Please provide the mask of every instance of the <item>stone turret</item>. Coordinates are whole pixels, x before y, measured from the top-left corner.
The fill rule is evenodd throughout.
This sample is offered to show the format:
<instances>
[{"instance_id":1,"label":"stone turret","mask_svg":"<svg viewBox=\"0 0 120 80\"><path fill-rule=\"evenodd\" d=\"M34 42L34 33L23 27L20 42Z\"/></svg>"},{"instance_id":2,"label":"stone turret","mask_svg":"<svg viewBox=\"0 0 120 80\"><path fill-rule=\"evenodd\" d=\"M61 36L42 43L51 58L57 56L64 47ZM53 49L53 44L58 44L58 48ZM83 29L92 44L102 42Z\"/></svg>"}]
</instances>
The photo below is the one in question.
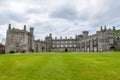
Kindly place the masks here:
<instances>
[{"instance_id":1,"label":"stone turret","mask_svg":"<svg viewBox=\"0 0 120 80\"><path fill-rule=\"evenodd\" d=\"M101 27L101 31L103 31L102 25Z\"/></svg>"},{"instance_id":2,"label":"stone turret","mask_svg":"<svg viewBox=\"0 0 120 80\"><path fill-rule=\"evenodd\" d=\"M76 38L79 36L76 34L75 37Z\"/></svg>"},{"instance_id":3,"label":"stone turret","mask_svg":"<svg viewBox=\"0 0 120 80\"><path fill-rule=\"evenodd\" d=\"M114 32L116 29L114 25L113 28Z\"/></svg>"},{"instance_id":4,"label":"stone turret","mask_svg":"<svg viewBox=\"0 0 120 80\"><path fill-rule=\"evenodd\" d=\"M46 51L49 52L51 51L52 43L52 34L49 34L49 36L45 37L46 47Z\"/></svg>"},{"instance_id":5,"label":"stone turret","mask_svg":"<svg viewBox=\"0 0 120 80\"><path fill-rule=\"evenodd\" d=\"M65 39L67 39L67 36L65 36Z\"/></svg>"},{"instance_id":6,"label":"stone turret","mask_svg":"<svg viewBox=\"0 0 120 80\"><path fill-rule=\"evenodd\" d=\"M26 31L26 25L24 25L24 31Z\"/></svg>"},{"instance_id":7,"label":"stone turret","mask_svg":"<svg viewBox=\"0 0 120 80\"><path fill-rule=\"evenodd\" d=\"M104 29L105 32L107 29L105 24Z\"/></svg>"},{"instance_id":8,"label":"stone turret","mask_svg":"<svg viewBox=\"0 0 120 80\"><path fill-rule=\"evenodd\" d=\"M57 37L55 37L55 40L57 40Z\"/></svg>"},{"instance_id":9,"label":"stone turret","mask_svg":"<svg viewBox=\"0 0 120 80\"><path fill-rule=\"evenodd\" d=\"M89 31L88 33L88 31L83 31L82 35L83 33L83 38L89 37L88 36Z\"/></svg>"},{"instance_id":10,"label":"stone turret","mask_svg":"<svg viewBox=\"0 0 120 80\"><path fill-rule=\"evenodd\" d=\"M52 34L50 32L49 37L52 37Z\"/></svg>"},{"instance_id":11,"label":"stone turret","mask_svg":"<svg viewBox=\"0 0 120 80\"><path fill-rule=\"evenodd\" d=\"M60 36L60 39L62 39L62 36Z\"/></svg>"},{"instance_id":12,"label":"stone turret","mask_svg":"<svg viewBox=\"0 0 120 80\"><path fill-rule=\"evenodd\" d=\"M31 48L29 48L32 53L34 50L33 51L34 47L34 28L32 27L30 27L30 36L29 34L30 41L29 39L30 45L29 43L30 47Z\"/></svg>"},{"instance_id":13,"label":"stone turret","mask_svg":"<svg viewBox=\"0 0 120 80\"><path fill-rule=\"evenodd\" d=\"M9 24L8 28L10 31L11 27L11 24Z\"/></svg>"},{"instance_id":14,"label":"stone turret","mask_svg":"<svg viewBox=\"0 0 120 80\"><path fill-rule=\"evenodd\" d=\"M30 33L33 34L34 32L34 28L32 27L30 27Z\"/></svg>"},{"instance_id":15,"label":"stone turret","mask_svg":"<svg viewBox=\"0 0 120 80\"><path fill-rule=\"evenodd\" d=\"M71 35L70 38L71 39L72 39Z\"/></svg>"}]
</instances>

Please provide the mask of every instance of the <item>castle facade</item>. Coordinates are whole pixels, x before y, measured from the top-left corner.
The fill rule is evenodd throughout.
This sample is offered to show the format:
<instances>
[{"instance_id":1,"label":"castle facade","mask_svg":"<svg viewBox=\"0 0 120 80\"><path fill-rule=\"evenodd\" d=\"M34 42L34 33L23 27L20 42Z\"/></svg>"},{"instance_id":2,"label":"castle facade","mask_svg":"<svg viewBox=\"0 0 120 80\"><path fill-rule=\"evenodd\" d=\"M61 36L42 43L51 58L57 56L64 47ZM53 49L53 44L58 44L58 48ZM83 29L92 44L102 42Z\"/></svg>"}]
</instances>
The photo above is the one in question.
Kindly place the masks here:
<instances>
[{"instance_id":1,"label":"castle facade","mask_svg":"<svg viewBox=\"0 0 120 80\"><path fill-rule=\"evenodd\" d=\"M34 28L31 27L30 30L30 32L26 31L26 25L24 25L24 29L23 30L12 28L11 29L11 25L10 23L7 31L6 40L5 48L5 52L8 53L12 51L17 52L26 52L33 51L34 47L34 37L33 32L34 34L33 30L34 32Z\"/></svg>"},{"instance_id":2,"label":"castle facade","mask_svg":"<svg viewBox=\"0 0 120 80\"><path fill-rule=\"evenodd\" d=\"M49 34L49 36L46 36L44 41L40 40L35 40L34 37L34 29L32 26L28 32L26 29L26 25L24 25L24 29L23 30L17 29L11 27L11 25L10 23L7 32L5 48L5 52L8 53L12 51L19 52L94 52L107 51L120 50L120 40L119 36L116 35L116 30L114 26L113 29L107 29L107 28L105 25L103 29L102 25L99 31L96 31L96 34L91 35L90 36L88 31L83 31L82 34L78 35L75 35L75 38L70 37L70 38L65 37L65 38L60 37L60 38L55 37L54 39L52 36L52 34Z\"/></svg>"}]
</instances>

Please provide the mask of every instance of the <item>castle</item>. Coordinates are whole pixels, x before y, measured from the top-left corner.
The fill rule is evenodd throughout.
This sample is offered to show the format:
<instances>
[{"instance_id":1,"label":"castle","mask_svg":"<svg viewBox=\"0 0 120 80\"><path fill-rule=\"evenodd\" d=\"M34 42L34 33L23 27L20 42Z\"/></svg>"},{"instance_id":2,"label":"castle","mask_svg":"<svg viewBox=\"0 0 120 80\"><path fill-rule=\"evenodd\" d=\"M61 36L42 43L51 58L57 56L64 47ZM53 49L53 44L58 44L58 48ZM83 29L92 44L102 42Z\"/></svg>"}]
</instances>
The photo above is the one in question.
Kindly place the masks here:
<instances>
[{"instance_id":1,"label":"castle","mask_svg":"<svg viewBox=\"0 0 120 80\"><path fill-rule=\"evenodd\" d=\"M34 29L32 26L28 32L26 29L26 25L24 25L24 29L23 30L17 29L11 27L11 24L9 24L6 37L5 52L8 53L12 51L19 52L92 52L107 51L116 50L120 50L120 40L119 36L116 35L116 30L114 26L113 25L113 29L107 29L105 25L103 29L102 25L99 31L96 31L96 34L91 35L90 36L88 31L83 31L82 34L74 36L76 37L74 38L70 37L70 38L65 37L65 38L60 37L60 38L55 37L53 40L52 34L49 34L49 36L46 36L44 41L40 40L35 40L34 37Z\"/></svg>"},{"instance_id":2,"label":"castle","mask_svg":"<svg viewBox=\"0 0 120 80\"><path fill-rule=\"evenodd\" d=\"M22 30L17 29L13 28L11 28L11 24L10 23L7 31L5 48L5 52L8 53L11 51L20 52L26 52L33 51L34 47L34 37L33 32L34 34L34 28L31 27L30 30L30 32L26 31L26 25L24 25L24 29Z\"/></svg>"}]
</instances>

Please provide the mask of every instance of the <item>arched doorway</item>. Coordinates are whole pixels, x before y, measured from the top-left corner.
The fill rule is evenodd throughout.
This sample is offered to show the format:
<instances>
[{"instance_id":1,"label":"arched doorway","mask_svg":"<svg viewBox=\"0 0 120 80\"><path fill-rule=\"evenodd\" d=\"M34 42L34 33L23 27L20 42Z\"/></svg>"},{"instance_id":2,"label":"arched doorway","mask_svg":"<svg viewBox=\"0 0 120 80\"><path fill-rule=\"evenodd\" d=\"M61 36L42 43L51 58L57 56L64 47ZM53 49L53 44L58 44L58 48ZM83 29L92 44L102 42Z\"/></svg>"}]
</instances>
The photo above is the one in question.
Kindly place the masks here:
<instances>
[{"instance_id":1,"label":"arched doorway","mask_svg":"<svg viewBox=\"0 0 120 80\"><path fill-rule=\"evenodd\" d=\"M42 47L42 52L44 52L44 47Z\"/></svg>"},{"instance_id":2,"label":"arched doorway","mask_svg":"<svg viewBox=\"0 0 120 80\"><path fill-rule=\"evenodd\" d=\"M66 47L65 52L68 52L68 49Z\"/></svg>"},{"instance_id":3,"label":"arched doorway","mask_svg":"<svg viewBox=\"0 0 120 80\"><path fill-rule=\"evenodd\" d=\"M116 50L115 46L111 46L110 49L110 51L115 51Z\"/></svg>"}]
</instances>

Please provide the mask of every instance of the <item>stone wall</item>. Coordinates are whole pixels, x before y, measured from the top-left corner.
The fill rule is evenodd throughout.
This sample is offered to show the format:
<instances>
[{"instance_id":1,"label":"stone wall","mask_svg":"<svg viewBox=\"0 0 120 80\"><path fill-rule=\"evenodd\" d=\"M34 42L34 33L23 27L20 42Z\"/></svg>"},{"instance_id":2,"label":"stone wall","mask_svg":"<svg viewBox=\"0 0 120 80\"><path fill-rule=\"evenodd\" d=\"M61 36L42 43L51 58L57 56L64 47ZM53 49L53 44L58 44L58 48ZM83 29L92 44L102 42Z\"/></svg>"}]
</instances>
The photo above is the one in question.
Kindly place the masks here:
<instances>
[{"instance_id":1,"label":"stone wall","mask_svg":"<svg viewBox=\"0 0 120 80\"><path fill-rule=\"evenodd\" d=\"M116 31L114 26L113 29L107 29L106 25L105 27L104 25L104 30L102 26L99 31L96 31L96 33L90 36L88 31L83 31L82 34L74 36L76 37L74 38L70 37L70 38L65 37L65 38L60 37L59 40L56 36L54 40L51 33L49 36L46 36L44 41L42 40L34 40L34 28L31 27L29 32L27 31L26 30L26 25L24 25L24 29L20 30L20 29L11 28L11 24L10 23L7 31L6 42L5 49L6 53L10 53L9 52L14 50L16 52L47 52L96 52L105 51L120 50L120 37L117 36L115 31Z\"/></svg>"}]
</instances>

